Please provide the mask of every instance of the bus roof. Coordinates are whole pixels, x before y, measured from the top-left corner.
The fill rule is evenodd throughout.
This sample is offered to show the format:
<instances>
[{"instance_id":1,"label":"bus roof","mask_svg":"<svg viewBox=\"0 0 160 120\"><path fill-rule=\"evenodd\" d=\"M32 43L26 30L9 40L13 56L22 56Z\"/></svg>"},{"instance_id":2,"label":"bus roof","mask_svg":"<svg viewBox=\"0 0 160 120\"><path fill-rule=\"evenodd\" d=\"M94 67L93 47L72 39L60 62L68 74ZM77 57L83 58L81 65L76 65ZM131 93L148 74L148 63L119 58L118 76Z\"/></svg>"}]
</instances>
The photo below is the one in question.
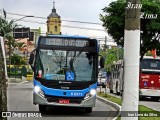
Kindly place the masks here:
<instances>
[{"instance_id":1,"label":"bus roof","mask_svg":"<svg viewBox=\"0 0 160 120\"><path fill-rule=\"evenodd\" d=\"M55 37L64 38L68 37L66 38L78 38L85 39L89 39L89 37L84 36L72 35L58 35L48 34L48 36Z\"/></svg>"},{"instance_id":2,"label":"bus roof","mask_svg":"<svg viewBox=\"0 0 160 120\"><path fill-rule=\"evenodd\" d=\"M153 58L155 57L152 56L144 56L143 59L160 59L160 57Z\"/></svg>"}]
</instances>

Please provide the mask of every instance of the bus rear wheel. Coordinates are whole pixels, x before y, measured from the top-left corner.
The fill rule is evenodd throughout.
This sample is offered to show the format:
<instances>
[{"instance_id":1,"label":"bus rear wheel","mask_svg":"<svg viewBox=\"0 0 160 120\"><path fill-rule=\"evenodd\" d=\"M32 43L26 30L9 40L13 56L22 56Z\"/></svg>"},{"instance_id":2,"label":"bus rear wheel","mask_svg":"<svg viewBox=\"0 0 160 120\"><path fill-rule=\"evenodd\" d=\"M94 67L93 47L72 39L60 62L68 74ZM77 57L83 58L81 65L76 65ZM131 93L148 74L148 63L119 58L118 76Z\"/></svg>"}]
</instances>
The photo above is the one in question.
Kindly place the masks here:
<instances>
[{"instance_id":1,"label":"bus rear wheel","mask_svg":"<svg viewBox=\"0 0 160 120\"><path fill-rule=\"evenodd\" d=\"M150 98L154 101L159 101L160 98L158 97L152 97Z\"/></svg>"},{"instance_id":2,"label":"bus rear wheel","mask_svg":"<svg viewBox=\"0 0 160 120\"><path fill-rule=\"evenodd\" d=\"M39 112L44 113L46 112L46 107L47 109L46 105L39 105Z\"/></svg>"},{"instance_id":3,"label":"bus rear wheel","mask_svg":"<svg viewBox=\"0 0 160 120\"><path fill-rule=\"evenodd\" d=\"M110 90L110 93L113 93L113 90Z\"/></svg>"},{"instance_id":4,"label":"bus rear wheel","mask_svg":"<svg viewBox=\"0 0 160 120\"><path fill-rule=\"evenodd\" d=\"M120 92L118 92L118 82L116 82L116 95L120 95Z\"/></svg>"},{"instance_id":5,"label":"bus rear wheel","mask_svg":"<svg viewBox=\"0 0 160 120\"><path fill-rule=\"evenodd\" d=\"M92 107L87 107L89 108L85 108L85 112L87 113L91 113L92 111Z\"/></svg>"}]
</instances>

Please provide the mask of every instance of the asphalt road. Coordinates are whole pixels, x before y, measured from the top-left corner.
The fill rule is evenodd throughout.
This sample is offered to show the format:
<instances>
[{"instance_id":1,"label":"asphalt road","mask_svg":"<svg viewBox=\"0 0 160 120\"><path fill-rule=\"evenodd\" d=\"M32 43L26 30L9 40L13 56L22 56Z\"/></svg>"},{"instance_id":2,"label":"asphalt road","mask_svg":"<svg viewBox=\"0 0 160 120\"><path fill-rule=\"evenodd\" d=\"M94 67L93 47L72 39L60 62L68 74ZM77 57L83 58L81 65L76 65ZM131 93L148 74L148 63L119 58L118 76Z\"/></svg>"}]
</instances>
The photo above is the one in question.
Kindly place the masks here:
<instances>
[{"instance_id":1,"label":"asphalt road","mask_svg":"<svg viewBox=\"0 0 160 120\"><path fill-rule=\"evenodd\" d=\"M160 100L158 101L154 101L150 98L146 98L144 99L140 101L139 100L139 105L143 105L153 109L157 111L160 111Z\"/></svg>"},{"instance_id":2,"label":"asphalt road","mask_svg":"<svg viewBox=\"0 0 160 120\"><path fill-rule=\"evenodd\" d=\"M160 111L160 100L158 101L154 101L150 98L149 97L147 98L142 99L144 100L139 101L139 105L143 105L152 109L157 110L155 111ZM110 93L108 88L107 87L106 92L106 93L116 97L121 98L121 96L117 96L116 94L112 94ZM101 91L103 92L106 90L104 88L101 88ZM100 88L97 89L100 91Z\"/></svg>"},{"instance_id":3,"label":"asphalt road","mask_svg":"<svg viewBox=\"0 0 160 120\"><path fill-rule=\"evenodd\" d=\"M116 110L112 107L101 102L102 101L97 100L96 102L96 106L93 111L93 112L89 114L82 112L84 111L79 109L65 108L49 108L46 114L41 114L42 117L37 117L39 118L34 117L26 118L25 117L21 118L17 117L12 117L8 119L11 120L72 120L70 119L75 120L112 120L117 114ZM37 111L38 111L38 107L37 105L33 105L32 102L33 97L32 94L33 90L33 86L32 82L28 82L30 83L26 83L20 84L21 83L13 84L9 84L8 89L8 111L19 111L19 113L23 113L26 114L25 111L27 111L30 113Z\"/></svg>"}]
</instances>

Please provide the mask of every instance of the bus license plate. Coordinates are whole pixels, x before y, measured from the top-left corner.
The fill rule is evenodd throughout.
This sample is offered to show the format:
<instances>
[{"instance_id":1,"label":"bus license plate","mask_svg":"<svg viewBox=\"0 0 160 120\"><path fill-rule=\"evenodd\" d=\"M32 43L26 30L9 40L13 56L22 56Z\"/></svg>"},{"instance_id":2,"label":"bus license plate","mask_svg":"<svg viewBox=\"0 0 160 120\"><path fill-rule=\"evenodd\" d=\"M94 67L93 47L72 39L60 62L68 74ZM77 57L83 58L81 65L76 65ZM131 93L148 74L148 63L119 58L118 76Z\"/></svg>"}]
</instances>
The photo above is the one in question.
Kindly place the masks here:
<instances>
[{"instance_id":1,"label":"bus license plate","mask_svg":"<svg viewBox=\"0 0 160 120\"><path fill-rule=\"evenodd\" d=\"M69 104L71 102L68 100L59 100L59 103L62 104Z\"/></svg>"}]
</instances>

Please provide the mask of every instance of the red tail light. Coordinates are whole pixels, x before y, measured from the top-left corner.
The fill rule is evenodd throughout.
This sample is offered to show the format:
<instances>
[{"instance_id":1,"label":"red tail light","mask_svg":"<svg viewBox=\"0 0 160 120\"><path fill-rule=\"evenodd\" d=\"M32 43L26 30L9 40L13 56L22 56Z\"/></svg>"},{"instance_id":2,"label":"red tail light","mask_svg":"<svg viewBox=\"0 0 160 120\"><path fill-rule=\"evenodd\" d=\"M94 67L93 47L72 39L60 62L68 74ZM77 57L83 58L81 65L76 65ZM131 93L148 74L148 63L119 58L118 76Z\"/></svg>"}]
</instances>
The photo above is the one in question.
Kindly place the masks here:
<instances>
[{"instance_id":1,"label":"red tail light","mask_svg":"<svg viewBox=\"0 0 160 120\"><path fill-rule=\"evenodd\" d=\"M41 78L42 78L42 70L39 70L38 73L38 77Z\"/></svg>"}]
</instances>

